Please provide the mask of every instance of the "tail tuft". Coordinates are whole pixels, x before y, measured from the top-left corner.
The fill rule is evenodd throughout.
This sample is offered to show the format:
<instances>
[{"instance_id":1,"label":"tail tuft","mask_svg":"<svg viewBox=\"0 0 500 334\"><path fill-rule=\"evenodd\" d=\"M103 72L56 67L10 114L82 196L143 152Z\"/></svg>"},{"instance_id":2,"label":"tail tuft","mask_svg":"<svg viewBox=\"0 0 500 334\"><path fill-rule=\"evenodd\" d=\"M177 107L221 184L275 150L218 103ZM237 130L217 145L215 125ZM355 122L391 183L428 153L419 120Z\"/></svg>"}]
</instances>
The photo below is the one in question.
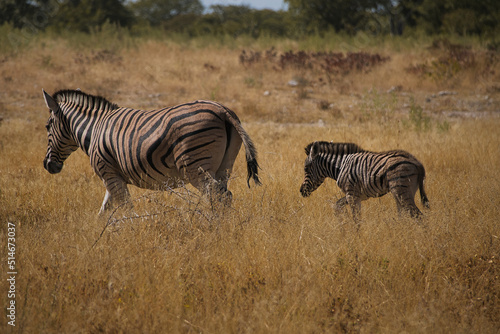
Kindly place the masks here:
<instances>
[{"instance_id":1,"label":"tail tuft","mask_svg":"<svg viewBox=\"0 0 500 334\"><path fill-rule=\"evenodd\" d=\"M425 208L430 209L430 203L425 192L424 187L425 171L422 165L421 170L421 172L418 178L419 186L419 190L422 204Z\"/></svg>"},{"instance_id":2,"label":"tail tuft","mask_svg":"<svg viewBox=\"0 0 500 334\"><path fill-rule=\"evenodd\" d=\"M430 203L426 195L425 194L424 192L423 196L421 191L421 201L424 207L428 209L430 209Z\"/></svg>"},{"instance_id":3,"label":"tail tuft","mask_svg":"<svg viewBox=\"0 0 500 334\"><path fill-rule=\"evenodd\" d=\"M258 170L259 166L257 162L256 158L251 158L253 159L247 160L247 169L248 171L247 184L250 189L250 183L249 183L251 178L253 179L256 185L262 185L261 181L259 179L258 174Z\"/></svg>"}]
</instances>

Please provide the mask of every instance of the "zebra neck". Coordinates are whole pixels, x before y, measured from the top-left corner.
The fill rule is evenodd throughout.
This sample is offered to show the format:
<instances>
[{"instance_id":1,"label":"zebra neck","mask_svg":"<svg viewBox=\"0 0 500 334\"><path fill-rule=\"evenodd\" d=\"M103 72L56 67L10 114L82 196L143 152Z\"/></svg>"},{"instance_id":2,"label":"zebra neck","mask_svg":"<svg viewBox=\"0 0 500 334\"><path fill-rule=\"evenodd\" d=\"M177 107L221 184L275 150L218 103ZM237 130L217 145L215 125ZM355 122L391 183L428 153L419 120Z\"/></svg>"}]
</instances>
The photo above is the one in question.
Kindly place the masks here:
<instances>
[{"instance_id":1,"label":"zebra neck","mask_svg":"<svg viewBox=\"0 0 500 334\"><path fill-rule=\"evenodd\" d=\"M332 154L334 155L329 155L325 157L326 162L325 165L329 166L325 169L325 173L327 177L334 179L336 181L338 178L340 171L341 164L343 157L342 155L338 155Z\"/></svg>"},{"instance_id":2,"label":"zebra neck","mask_svg":"<svg viewBox=\"0 0 500 334\"><path fill-rule=\"evenodd\" d=\"M72 108L62 108L67 120L68 125L74 139L80 148L89 156L89 149L93 133L94 127L97 122L100 117L101 119L103 112L96 110L85 110L77 106L73 106Z\"/></svg>"}]
</instances>

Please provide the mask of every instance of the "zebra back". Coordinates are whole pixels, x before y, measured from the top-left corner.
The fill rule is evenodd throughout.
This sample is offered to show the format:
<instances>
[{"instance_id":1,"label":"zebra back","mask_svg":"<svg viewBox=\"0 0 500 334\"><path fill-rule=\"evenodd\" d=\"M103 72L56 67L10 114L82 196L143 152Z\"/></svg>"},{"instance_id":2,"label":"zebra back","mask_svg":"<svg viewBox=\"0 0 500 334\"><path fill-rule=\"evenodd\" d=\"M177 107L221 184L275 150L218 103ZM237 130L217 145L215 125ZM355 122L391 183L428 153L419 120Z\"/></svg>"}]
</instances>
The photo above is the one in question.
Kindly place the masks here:
<instances>
[{"instance_id":1,"label":"zebra back","mask_svg":"<svg viewBox=\"0 0 500 334\"><path fill-rule=\"evenodd\" d=\"M307 155L315 156L320 153L331 155L344 155L361 152L364 152L364 150L356 144L352 143L337 143L322 141L317 141L309 144L305 147L305 151Z\"/></svg>"}]
</instances>

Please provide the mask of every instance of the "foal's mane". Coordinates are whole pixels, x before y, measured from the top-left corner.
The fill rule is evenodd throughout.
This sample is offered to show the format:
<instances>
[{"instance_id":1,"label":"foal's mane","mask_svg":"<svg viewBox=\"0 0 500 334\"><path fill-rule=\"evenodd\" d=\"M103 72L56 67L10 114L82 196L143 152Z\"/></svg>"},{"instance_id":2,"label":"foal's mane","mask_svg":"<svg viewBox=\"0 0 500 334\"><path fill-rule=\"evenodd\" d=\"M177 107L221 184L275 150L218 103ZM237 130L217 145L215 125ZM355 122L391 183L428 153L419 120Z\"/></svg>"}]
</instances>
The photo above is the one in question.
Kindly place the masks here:
<instances>
[{"instance_id":1,"label":"foal's mane","mask_svg":"<svg viewBox=\"0 0 500 334\"><path fill-rule=\"evenodd\" d=\"M89 94L83 92L79 90L59 90L52 96L58 103L67 102L71 102L75 103L79 105L85 104L89 108L100 110L110 110L117 109L118 105L109 101L103 97Z\"/></svg>"},{"instance_id":2,"label":"foal's mane","mask_svg":"<svg viewBox=\"0 0 500 334\"><path fill-rule=\"evenodd\" d=\"M305 149L306 154L309 155L313 145L318 145L319 152L331 153L336 154L350 154L365 151L361 147L354 143L337 143L322 141L316 141L318 142L313 142L307 145Z\"/></svg>"}]
</instances>

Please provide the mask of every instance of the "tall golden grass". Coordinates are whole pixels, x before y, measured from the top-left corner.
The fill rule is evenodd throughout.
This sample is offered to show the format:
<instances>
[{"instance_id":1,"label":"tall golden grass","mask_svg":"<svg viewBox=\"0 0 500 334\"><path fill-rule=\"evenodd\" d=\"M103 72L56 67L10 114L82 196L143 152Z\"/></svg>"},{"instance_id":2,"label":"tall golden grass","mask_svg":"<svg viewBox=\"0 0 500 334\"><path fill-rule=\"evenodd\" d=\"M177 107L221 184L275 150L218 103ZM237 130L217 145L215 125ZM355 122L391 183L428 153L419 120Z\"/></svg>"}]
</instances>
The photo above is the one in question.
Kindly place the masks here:
<instances>
[{"instance_id":1,"label":"tall golden grass","mask_svg":"<svg viewBox=\"0 0 500 334\"><path fill-rule=\"evenodd\" d=\"M172 333L184 332L223 333L394 332L497 333L500 328L500 219L499 64L485 74L482 63L440 79L407 73L407 66L432 62L436 56L425 47L415 47L405 50L387 48L371 49L392 59L367 73L354 73L320 81L323 73L300 69L277 70L265 62L246 67L238 63L239 48L188 45L156 40L118 50L70 48L67 41L55 39L36 43L22 53L1 56L0 67L2 87L0 106L0 202L2 279L0 283L2 307L7 305L7 222L16 225L16 328L9 326L5 315L0 323L0 332L76 333L81 332ZM236 111L257 146L263 187L246 188L243 154L239 156L229 186L234 195L232 208L224 208L201 197L190 186L162 193L132 188L134 210L120 209L101 218L96 215L105 192L101 181L93 174L88 158L79 150L68 159L60 175L50 175L41 167L46 148L45 122L48 116L40 89L52 92L61 88L80 88L88 93L99 94L124 107L156 108L197 99L216 99ZM300 198L299 189L303 177L304 147L313 140L354 141L368 150L406 149L423 162L427 172L426 189L431 205L421 225L398 215L391 195L363 202L361 228L356 230L348 213L336 215L330 206L343 194L330 179L308 199ZM291 87L286 82L299 78L305 85ZM446 90L456 95L437 94Z\"/></svg>"}]
</instances>

